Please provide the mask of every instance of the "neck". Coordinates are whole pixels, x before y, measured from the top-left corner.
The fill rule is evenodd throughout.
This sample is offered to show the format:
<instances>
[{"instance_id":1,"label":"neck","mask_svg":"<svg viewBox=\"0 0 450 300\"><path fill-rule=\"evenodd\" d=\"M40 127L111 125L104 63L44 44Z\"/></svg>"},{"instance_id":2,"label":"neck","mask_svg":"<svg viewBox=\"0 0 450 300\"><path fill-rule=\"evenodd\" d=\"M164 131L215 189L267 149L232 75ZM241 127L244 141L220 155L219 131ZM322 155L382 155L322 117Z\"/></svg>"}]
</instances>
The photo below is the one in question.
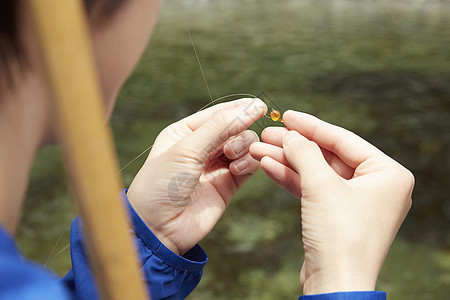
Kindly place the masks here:
<instances>
[{"instance_id":1,"label":"neck","mask_svg":"<svg viewBox=\"0 0 450 300\"><path fill-rule=\"evenodd\" d=\"M46 92L44 91L40 76L35 76L28 74L24 80L15 84L18 88L0 94L0 139L1 143L0 150L0 223L10 234L14 235L17 229L20 218L30 171L36 153L45 142L49 126L49 110Z\"/></svg>"}]
</instances>

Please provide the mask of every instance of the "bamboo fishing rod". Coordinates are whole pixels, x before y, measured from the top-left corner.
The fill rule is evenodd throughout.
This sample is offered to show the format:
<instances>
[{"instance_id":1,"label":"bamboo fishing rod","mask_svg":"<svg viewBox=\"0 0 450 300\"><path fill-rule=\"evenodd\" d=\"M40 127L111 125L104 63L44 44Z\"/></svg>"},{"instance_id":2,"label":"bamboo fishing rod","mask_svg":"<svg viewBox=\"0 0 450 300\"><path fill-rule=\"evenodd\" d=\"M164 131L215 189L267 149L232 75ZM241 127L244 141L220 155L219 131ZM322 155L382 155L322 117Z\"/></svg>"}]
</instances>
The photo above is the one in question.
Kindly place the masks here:
<instances>
[{"instance_id":1,"label":"bamboo fishing rod","mask_svg":"<svg viewBox=\"0 0 450 300\"><path fill-rule=\"evenodd\" d=\"M58 135L64 155L66 168L70 176L71 186L81 214L89 261L94 273L102 299L149 299L139 267L126 220L125 208L120 197L121 186L118 171L118 164L113 145L111 132L106 119L96 70L89 38L87 20L82 2L78 0L26 0L32 14L35 28L41 50L42 60L45 67L49 89L51 91L55 117L54 121L59 130Z\"/></svg>"}]
</instances>

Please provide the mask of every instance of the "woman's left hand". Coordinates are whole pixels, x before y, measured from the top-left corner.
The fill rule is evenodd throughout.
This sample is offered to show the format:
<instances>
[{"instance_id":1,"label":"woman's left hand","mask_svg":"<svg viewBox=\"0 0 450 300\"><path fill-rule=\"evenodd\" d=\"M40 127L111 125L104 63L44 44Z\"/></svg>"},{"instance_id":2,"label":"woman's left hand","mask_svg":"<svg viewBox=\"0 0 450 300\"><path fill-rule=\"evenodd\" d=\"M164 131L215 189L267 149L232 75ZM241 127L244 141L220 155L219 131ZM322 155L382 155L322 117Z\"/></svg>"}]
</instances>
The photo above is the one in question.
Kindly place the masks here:
<instances>
[{"instance_id":1,"label":"woman's left hand","mask_svg":"<svg viewBox=\"0 0 450 300\"><path fill-rule=\"evenodd\" d=\"M134 208L156 236L170 249L179 255L183 255L210 232L222 215L236 192L259 168L259 163L249 155L248 150L251 144L259 140L256 133L247 129L251 124L264 115L267 110L266 106L260 99L242 99L220 104L194 114L167 127L159 134L145 163L134 179L127 193L128 198Z\"/></svg>"}]
</instances>

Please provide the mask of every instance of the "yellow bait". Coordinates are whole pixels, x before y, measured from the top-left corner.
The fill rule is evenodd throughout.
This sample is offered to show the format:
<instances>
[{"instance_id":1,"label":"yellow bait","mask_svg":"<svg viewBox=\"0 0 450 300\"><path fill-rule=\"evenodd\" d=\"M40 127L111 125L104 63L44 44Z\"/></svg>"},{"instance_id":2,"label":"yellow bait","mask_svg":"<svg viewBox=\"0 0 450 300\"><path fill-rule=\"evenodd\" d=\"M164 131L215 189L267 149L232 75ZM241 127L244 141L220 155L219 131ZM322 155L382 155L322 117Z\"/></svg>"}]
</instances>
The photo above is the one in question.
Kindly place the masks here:
<instances>
[{"instance_id":1,"label":"yellow bait","mask_svg":"<svg viewBox=\"0 0 450 300\"><path fill-rule=\"evenodd\" d=\"M280 120L281 114L279 111L272 108L272 111L270 113L270 118L274 121L278 121L283 122L283 121L282 117Z\"/></svg>"}]
</instances>

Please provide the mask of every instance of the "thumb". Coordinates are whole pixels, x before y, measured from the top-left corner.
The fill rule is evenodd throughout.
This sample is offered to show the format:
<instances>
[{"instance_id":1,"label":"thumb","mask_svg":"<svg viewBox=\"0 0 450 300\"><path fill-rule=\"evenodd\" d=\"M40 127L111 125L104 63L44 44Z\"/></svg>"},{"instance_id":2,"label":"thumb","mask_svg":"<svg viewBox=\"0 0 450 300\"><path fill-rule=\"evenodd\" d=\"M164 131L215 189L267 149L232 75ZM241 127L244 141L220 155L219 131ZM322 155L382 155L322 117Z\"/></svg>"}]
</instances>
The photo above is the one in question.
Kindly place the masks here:
<instances>
[{"instance_id":1,"label":"thumb","mask_svg":"<svg viewBox=\"0 0 450 300\"><path fill-rule=\"evenodd\" d=\"M322 184L324 179L331 177L336 175L332 168L327 163L318 145L302 136L296 131L291 131L284 136L282 141L285 155L290 164L295 170L299 174L302 188L320 185Z\"/></svg>"},{"instance_id":2,"label":"thumb","mask_svg":"<svg viewBox=\"0 0 450 300\"><path fill-rule=\"evenodd\" d=\"M214 151L226 142L230 137L238 134L244 131L253 123L264 115L267 110L267 107L263 101L256 98L242 103L242 105L225 110L215 111L211 117L202 125L180 141L183 145L183 149L189 149L197 154L197 158L202 162L205 162L213 151Z\"/></svg>"}]
</instances>

